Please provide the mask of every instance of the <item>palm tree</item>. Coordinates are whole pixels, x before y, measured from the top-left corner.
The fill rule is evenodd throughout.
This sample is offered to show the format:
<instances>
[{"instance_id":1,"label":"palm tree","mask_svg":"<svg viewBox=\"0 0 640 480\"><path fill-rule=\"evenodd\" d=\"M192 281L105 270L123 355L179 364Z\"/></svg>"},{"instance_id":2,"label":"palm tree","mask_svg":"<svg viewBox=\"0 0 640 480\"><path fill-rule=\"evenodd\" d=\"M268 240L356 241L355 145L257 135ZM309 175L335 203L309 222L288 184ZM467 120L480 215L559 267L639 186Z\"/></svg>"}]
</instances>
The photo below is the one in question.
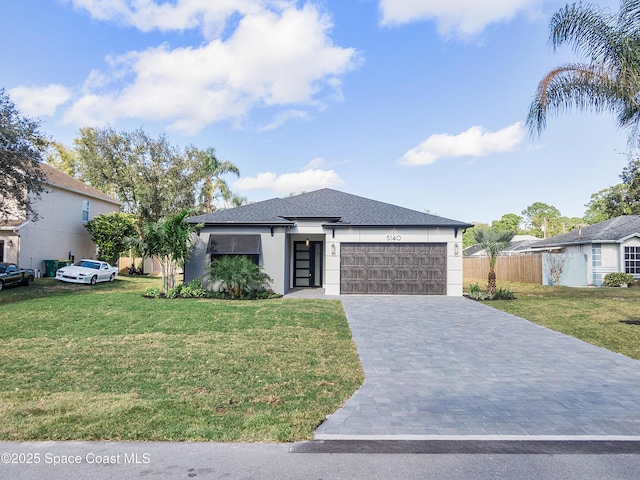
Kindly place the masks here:
<instances>
[{"instance_id":1,"label":"palm tree","mask_svg":"<svg viewBox=\"0 0 640 480\"><path fill-rule=\"evenodd\" d=\"M230 161L221 161L216 157L214 149L210 147L203 151L196 149L192 152L200 157L201 163L203 182L199 197L199 209L200 213L211 213L215 208L215 204L216 194L225 201L233 204L238 201L236 197L231 191L226 181L220 177L227 174L232 174L236 176L240 175L238 167Z\"/></svg>"},{"instance_id":2,"label":"palm tree","mask_svg":"<svg viewBox=\"0 0 640 480\"><path fill-rule=\"evenodd\" d=\"M482 249L486 252L489 258L488 287L488 292L492 297L496 292L496 278L495 267L499 253L503 250L508 247L515 233L511 232L501 231L484 227L486 228L475 228L473 231L473 237L476 243L480 245Z\"/></svg>"},{"instance_id":3,"label":"palm tree","mask_svg":"<svg viewBox=\"0 0 640 480\"><path fill-rule=\"evenodd\" d=\"M540 134L546 126L548 112L559 113L572 108L600 113L609 112L616 114L618 126L629 131L629 143L637 143L640 123L640 0L621 0L617 15L594 5L579 3L565 6L554 14L550 23L550 42L555 49L564 44L568 44L576 54L584 58L585 63L571 63L559 66L548 73L540 82L528 113L527 123L532 133Z\"/></svg>"},{"instance_id":4,"label":"palm tree","mask_svg":"<svg viewBox=\"0 0 640 480\"><path fill-rule=\"evenodd\" d=\"M142 232L142 239L130 239L130 245L147 257L157 257L161 265L163 284L162 290L165 294L174 287L177 273L179 269L184 268L185 262L194 244L195 238L194 234L201 228L203 224L191 225L183 220L193 212L184 210L176 214L165 217L156 222L149 222L143 225Z\"/></svg>"},{"instance_id":5,"label":"palm tree","mask_svg":"<svg viewBox=\"0 0 640 480\"><path fill-rule=\"evenodd\" d=\"M225 255L216 259L211 263L209 275L210 280L215 283L219 282L221 288L227 291L230 298L240 298L245 294L253 290L259 290L268 286L268 283L273 281L269 275L262 271L262 267L252 262L249 257L240 255Z\"/></svg>"}]
</instances>

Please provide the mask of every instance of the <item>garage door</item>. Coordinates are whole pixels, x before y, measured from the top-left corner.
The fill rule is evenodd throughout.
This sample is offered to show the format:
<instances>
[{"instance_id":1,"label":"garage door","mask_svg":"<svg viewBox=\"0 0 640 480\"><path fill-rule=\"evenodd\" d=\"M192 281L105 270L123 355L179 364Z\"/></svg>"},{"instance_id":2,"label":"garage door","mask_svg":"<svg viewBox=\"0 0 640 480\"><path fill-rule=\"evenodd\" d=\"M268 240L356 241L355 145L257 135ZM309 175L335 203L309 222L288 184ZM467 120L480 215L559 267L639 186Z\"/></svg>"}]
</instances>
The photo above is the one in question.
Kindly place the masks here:
<instances>
[{"instance_id":1,"label":"garage door","mask_svg":"<svg viewBox=\"0 0 640 480\"><path fill-rule=\"evenodd\" d=\"M340 247L341 269L341 294L403 294L426 295L446 295L447 274L446 244L416 243L342 243Z\"/></svg>"}]
</instances>

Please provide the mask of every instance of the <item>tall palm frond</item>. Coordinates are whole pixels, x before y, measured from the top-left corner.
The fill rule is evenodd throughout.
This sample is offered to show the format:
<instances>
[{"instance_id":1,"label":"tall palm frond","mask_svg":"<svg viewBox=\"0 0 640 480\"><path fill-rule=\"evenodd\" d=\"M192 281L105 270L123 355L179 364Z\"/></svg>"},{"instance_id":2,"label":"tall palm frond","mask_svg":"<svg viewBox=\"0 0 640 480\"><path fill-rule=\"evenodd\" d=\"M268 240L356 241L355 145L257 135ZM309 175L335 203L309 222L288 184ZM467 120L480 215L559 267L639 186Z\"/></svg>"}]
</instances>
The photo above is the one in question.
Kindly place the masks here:
<instances>
[{"instance_id":1,"label":"tall palm frond","mask_svg":"<svg viewBox=\"0 0 640 480\"><path fill-rule=\"evenodd\" d=\"M545 75L539 84L529 109L527 124L531 132L540 134L546 126L548 113L561 113L573 109L599 113L608 112L616 114L619 127L629 130L629 142L637 142L640 125L640 0L621 0L619 12L615 14L594 5L580 3L566 6L554 14L550 22L550 42L554 50L563 45L568 45L584 61L562 65Z\"/></svg>"}]
</instances>

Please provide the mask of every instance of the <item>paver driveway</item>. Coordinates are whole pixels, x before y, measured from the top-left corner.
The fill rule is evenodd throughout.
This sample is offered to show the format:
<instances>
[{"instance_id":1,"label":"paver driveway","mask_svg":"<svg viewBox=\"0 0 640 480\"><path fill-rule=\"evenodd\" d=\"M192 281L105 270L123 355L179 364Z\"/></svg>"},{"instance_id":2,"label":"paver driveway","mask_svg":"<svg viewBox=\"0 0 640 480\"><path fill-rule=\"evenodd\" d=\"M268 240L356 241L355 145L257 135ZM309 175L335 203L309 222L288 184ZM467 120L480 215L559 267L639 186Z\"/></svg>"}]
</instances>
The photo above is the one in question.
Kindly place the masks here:
<instances>
[{"instance_id":1,"label":"paver driveway","mask_svg":"<svg viewBox=\"0 0 640 480\"><path fill-rule=\"evenodd\" d=\"M585 343L465 298L408 296L342 296L343 302L366 376L366 382L341 409L327 419L316 431L315 439L347 438L351 436L476 435L491 436L530 435L573 436L640 436L640 362Z\"/></svg>"}]
</instances>

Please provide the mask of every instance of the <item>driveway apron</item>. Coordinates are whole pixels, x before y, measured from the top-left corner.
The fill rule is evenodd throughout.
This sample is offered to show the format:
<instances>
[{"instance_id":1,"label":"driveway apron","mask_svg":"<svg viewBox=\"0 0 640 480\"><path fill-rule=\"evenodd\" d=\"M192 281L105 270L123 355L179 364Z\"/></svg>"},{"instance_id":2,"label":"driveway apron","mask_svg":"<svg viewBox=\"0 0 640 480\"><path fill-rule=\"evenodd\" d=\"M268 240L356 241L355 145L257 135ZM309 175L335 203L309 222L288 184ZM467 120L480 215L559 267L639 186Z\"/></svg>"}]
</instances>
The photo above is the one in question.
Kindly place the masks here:
<instances>
[{"instance_id":1,"label":"driveway apron","mask_svg":"<svg viewBox=\"0 0 640 480\"><path fill-rule=\"evenodd\" d=\"M328 418L315 432L315 439L378 438L390 436L475 436L640 436L640 362L550 330L528 321L465 298L417 296L343 296L342 300L365 373L366 382L343 407Z\"/></svg>"}]
</instances>

